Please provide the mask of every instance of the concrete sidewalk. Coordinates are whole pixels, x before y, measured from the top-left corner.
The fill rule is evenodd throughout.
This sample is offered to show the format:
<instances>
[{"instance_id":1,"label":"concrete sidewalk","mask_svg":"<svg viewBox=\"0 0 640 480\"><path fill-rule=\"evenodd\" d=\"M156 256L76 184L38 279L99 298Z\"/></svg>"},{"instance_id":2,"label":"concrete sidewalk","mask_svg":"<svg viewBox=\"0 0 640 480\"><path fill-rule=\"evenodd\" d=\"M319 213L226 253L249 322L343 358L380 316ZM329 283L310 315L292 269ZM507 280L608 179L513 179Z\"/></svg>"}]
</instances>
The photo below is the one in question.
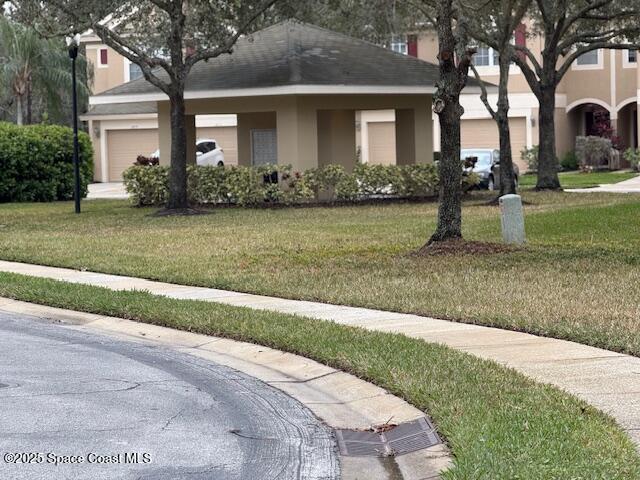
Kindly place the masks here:
<instances>
[{"instance_id":1,"label":"concrete sidewalk","mask_svg":"<svg viewBox=\"0 0 640 480\"><path fill-rule=\"evenodd\" d=\"M640 193L640 175L633 178L613 184L604 184L597 187L589 188L567 189L566 192L580 193L589 192L623 193Z\"/></svg>"},{"instance_id":2,"label":"concrete sidewalk","mask_svg":"<svg viewBox=\"0 0 640 480\"><path fill-rule=\"evenodd\" d=\"M447 321L414 315L304 301L290 300L215 289L184 286L135 278L0 261L0 271L9 272L109 288L115 290L145 290L153 294L179 299L201 300L297 315L380 331L398 333L430 342L440 343L510 367L540 382L552 384L573 394L614 417L640 447L640 358L630 356L571 342L482 326Z\"/></svg>"},{"instance_id":3,"label":"concrete sidewalk","mask_svg":"<svg viewBox=\"0 0 640 480\"><path fill-rule=\"evenodd\" d=\"M87 198L88 200L99 199L127 199L128 195L122 182L110 182L106 183L94 183L88 185L88 193Z\"/></svg>"}]
</instances>

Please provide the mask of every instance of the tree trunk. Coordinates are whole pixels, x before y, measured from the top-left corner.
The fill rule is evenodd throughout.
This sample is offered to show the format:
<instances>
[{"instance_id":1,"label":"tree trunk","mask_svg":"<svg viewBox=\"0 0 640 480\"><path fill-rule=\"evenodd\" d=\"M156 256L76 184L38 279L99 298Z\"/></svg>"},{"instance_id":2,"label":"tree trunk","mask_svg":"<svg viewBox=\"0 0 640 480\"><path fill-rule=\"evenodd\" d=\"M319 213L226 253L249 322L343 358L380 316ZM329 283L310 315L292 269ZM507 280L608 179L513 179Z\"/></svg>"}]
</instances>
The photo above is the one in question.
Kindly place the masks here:
<instances>
[{"instance_id":1,"label":"tree trunk","mask_svg":"<svg viewBox=\"0 0 640 480\"><path fill-rule=\"evenodd\" d=\"M539 141L538 166L536 190L555 190L560 189L560 184L558 174L558 164L555 149L555 86L551 87L543 87L540 93L539 100Z\"/></svg>"},{"instance_id":2,"label":"tree trunk","mask_svg":"<svg viewBox=\"0 0 640 480\"><path fill-rule=\"evenodd\" d=\"M507 55L500 55L500 75L498 101L496 115L496 121L499 133L500 155L500 196L508 194L516 194L515 174L513 166L513 156L511 147L510 132L510 128L508 120L508 114L510 107L508 97L508 84L510 63L510 57Z\"/></svg>"},{"instance_id":3,"label":"tree trunk","mask_svg":"<svg viewBox=\"0 0 640 480\"><path fill-rule=\"evenodd\" d=\"M17 97L16 95L16 121L17 125L23 125L24 121L23 120L23 112L22 97L18 95Z\"/></svg>"},{"instance_id":4,"label":"tree trunk","mask_svg":"<svg viewBox=\"0 0 640 480\"><path fill-rule=\"evenodd\" d=\"M187 193L187 139L185 121L185 108L184 93L181 92L170 96L171 116L171 157L169 179L169 199L167 209L185 209L189 207Z\"/></svg>"},{"instance_id":5,"label":"tree trunk","mask_svg":"<svg viewBox=\"0 0 640 480\"><path fill-rule=\"evenodd\" d=\"M32 122L32 89L31 82L30 80L27 86L27 101L26 124L31 126Z\"/></svg>"},{"instance_id":6,"label":"tree trunk","mask_svg":"<svg viewBox=\"0 0 640 480\"><path fill-rule=\"evenodd\" d=\"M440 241L461 238L462 211L461 207L462 187L462 167L460 155L460 120L464 111L459 102L460 92L464 87L469 66L470 56L459 60L456 66L456 46L458 40L466 44L466 38L456 38L453 27L454 8L452 0L440 0L437 4L437 17L439 76L434 102L439 118L441 133L441 155L439 165L439 202L437 227L427 245ZM458 34L464 37L464 33L461 29Z\"/></svg>"},{"instance_id":7,"label":"tree trunk","mask_svg":"<svg viewBox=\"0 0 640 480\"><path fill-rule=\"evenodd\" d=\"M438 241L462 237L461 227L462 223L461 199L462 193L462 169L460 155L460 120L462 113L462 108L458 102L447 101L445 108L439 115L441 134L441 155L439 165L439 176L440 180L438 218L438 222L436 230L429 240L429 244Z\"/></svg>"}]
</instances>

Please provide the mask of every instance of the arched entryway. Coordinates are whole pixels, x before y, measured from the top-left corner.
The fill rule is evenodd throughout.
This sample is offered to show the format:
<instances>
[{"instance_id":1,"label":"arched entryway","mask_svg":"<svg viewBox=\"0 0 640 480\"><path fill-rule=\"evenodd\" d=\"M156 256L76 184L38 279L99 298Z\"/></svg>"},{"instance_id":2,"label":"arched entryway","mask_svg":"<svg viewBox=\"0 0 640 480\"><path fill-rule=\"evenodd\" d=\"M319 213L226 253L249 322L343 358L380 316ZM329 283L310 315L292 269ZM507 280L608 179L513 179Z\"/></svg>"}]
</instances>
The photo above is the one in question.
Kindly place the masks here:
<instances>
[{"instance_id":1,"label":"arched entryway","mask_svg":"<svg viewBox=\"0 0 640 480\"><path fill-rule=\"evenodd\" d=\"M621 102L618 107L617 130L620 140L621 147L624 149L629 148L638 148L638 132L637 101L636 97L633 97Z\"/></svg>"}]
</instances>

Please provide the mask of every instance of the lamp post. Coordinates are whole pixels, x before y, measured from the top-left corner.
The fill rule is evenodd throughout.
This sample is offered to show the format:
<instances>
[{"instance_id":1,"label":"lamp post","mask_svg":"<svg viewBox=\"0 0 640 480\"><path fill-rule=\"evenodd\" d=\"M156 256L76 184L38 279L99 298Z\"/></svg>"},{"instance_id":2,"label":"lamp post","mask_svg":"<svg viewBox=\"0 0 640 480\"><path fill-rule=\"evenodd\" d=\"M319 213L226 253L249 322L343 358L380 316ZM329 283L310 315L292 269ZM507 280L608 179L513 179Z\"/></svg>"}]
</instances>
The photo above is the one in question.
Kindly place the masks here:
<instances>
[{"instance_id":1,"label":"lamp post","mask_svg":"<svg viewBox=\"0 0 640 480\"><path fill-rule=\"evenodd\" d=\"M80 175L79 154L78 131L77 93L76 72L76 61L78 53L81 35L77 34L72 37L67 37L66 41L70 57L72 61L72 94L73 116L73 156L74 178L74 193L75 213L79 214L81 212L80 203Z\"/></svg>"}]
</instances>

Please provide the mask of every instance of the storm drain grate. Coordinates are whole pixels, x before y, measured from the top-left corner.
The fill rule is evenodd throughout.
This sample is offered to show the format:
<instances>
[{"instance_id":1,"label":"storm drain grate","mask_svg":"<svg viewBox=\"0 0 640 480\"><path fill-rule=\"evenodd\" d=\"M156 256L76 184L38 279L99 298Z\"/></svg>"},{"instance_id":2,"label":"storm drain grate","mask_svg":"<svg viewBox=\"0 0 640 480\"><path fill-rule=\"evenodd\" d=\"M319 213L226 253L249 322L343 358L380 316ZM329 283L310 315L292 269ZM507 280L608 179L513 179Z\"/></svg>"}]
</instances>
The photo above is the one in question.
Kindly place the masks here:
<instances>
[{"instance_id":1,"label":"storm drain grate","mask_svg":"<svg viewBox=\"0 0 640 480\"><path fill-rule=\"evenodd\" d=\"M379 432L341 429L335 431L341 455L348 456L398 456L427 448L442 443L433 425L426 417L398 425L388 430Z\"/></svg>"}]
</instances>

